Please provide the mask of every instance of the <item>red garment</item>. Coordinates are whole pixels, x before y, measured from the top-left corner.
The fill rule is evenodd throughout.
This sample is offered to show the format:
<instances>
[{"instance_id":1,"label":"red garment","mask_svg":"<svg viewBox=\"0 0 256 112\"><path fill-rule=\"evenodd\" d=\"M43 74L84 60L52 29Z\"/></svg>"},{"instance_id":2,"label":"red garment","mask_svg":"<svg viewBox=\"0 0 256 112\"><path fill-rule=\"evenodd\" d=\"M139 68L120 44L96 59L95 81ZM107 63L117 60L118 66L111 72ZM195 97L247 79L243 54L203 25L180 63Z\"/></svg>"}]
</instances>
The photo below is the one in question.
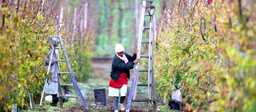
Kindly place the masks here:
<instances>
[{"instance_id":1,"label":"red garment","mask_svg":"<svg viewBox=\"0 0 256 112\"><path fill-rule=\"evenodd\" d=\"M210 5L213 1L214 0L207 0L208 5Z\"/></svg>"},{"instance_id":2,"label":"red garment","mask_svg":"<svg viewBox=\"0 0 256 112\"><path fill-rule=\"evenodd\" d=\"M109 86L113 88L120 88L124 85L126 84L127 85L128 84L128 80L127 75L126 73L121 73L118 80L110 80L109 82Z\"/></svg>"}]
</instances>

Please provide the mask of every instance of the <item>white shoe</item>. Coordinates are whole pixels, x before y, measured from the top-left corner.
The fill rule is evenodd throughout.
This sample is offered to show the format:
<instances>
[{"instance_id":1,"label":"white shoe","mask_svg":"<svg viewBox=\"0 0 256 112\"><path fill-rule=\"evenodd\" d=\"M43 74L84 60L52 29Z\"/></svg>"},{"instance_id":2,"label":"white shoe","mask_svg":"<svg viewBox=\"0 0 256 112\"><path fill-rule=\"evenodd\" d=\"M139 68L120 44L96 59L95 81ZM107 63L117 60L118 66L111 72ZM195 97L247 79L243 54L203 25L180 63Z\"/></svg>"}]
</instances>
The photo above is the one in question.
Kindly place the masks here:
<instances>
[{"instance_id":1,"label":"white shoe","mask_svg":"<svg viewBox=\"0 0 256 112\"><path fill-rule=\"evenodd\" d=\"M120 109L121 111L125 111L125 107L124 104L120 104Z\"/></svg>"},{"instance_id":2,"label":"white shoe","mask_svg":"<svg viewBox=\"0 0 256 112\"><path fill-rule=\"evenodd\" d=\"M118 112L118 110L114 110L114 112Z\"/></svg>"}]
</instances>

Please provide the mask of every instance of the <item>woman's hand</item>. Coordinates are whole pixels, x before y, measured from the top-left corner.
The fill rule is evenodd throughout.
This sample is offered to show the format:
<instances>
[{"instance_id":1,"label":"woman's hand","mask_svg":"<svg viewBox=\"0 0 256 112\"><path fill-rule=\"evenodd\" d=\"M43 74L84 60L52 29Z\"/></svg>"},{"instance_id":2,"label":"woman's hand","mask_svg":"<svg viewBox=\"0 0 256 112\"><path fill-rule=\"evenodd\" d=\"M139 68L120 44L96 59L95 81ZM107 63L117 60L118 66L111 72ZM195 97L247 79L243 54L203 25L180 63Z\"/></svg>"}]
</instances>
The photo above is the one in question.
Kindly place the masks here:
<instances>
[{"instance_id":1,"label":"woman's hand","mask_svg":"<svg viewBox=\"0 0 256 112\"><path fill-rule=\"evenodd\" d=\"M140 59L137 58L133 61L136 65L138 63Z\"/></svg>"},{"instance_id":2,"label":"woman's hand","mask_svg":"<svg viewBox=\"0 0 256 112\"><path fill-rule=\"evenodd\" d=\"M133 54L138 54L139 50L137 49L135 50L134 50Z\"/></svg>"}]
</instances>

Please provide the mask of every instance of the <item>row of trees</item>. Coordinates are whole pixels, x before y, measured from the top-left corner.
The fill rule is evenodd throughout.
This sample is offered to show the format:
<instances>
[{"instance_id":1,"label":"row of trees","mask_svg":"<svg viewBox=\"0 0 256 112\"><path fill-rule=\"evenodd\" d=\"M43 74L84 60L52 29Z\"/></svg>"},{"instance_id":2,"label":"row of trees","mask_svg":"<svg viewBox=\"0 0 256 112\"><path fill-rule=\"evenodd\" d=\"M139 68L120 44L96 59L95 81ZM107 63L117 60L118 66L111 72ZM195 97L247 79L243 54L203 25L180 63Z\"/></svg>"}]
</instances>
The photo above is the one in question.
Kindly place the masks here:
<instances>
[{"instance_id":1,"label":"row of trees","mask_svg":"<svg viewBox=\"0 0 256 112\"><path fill-rule=\"evenodd\" d=\"M94 5L97 7L98 12L92 13L98 16L96 32L97 32L97 35L94 35L97 37L96 42L96 54L98 55L105 56L103 55L108 56L113 54L113 52L109 52L109 50L114 51L113 48L115 43L123 43L124 45L127 49L127 51L131 51L133 47L131 46L135 35L135 21L134 23L135 17L135 0L127 0L123 1L113 0L105 0L101 1L96 1Z\"/></svg>"},{"instance_id":2,"label":"row of trees","mask_svg":"<svg viewBox=\"0 0 256 112\"><path fill-rule=\"evenodd\" d=\"M56 35L58 31L58 21L60 18L61 12L63 14L61 31L60 33L64 39L64 41L73 64L74 70L77 74L79 80L84 81L88 79L91 68L90 61L91 56L93 56L91 49L94 49L96 56L111 55L113 53L108 51L113 49L114 43L119 42L123 43L126 47L128 52L132 50L132 43L136 32L135 29L136 11L141 0L128 0L123 1L113 0L102 0L98 1L94 0L13 0L0 0L0 31L1 35L0 56L0 71L1 75L0 90L5 92L0 94L0 106L6 110L10 109L11 104L17 103L21 107L28 107L28 93L32 93L36 99L40 91L45 74L43 61L48 51L48 44L47 39L49 35Z\"/></svg>"},{"instance_id":3,"label":"row of trees","mask_svg":"<svg viewBox=\"0 0 256 112\"><path fill-rule=\"evenodd\" d=\"M157 41L155 54L155 67L160 94L165 100L169 99L170 92L174 89L174 85L178 85L181 89L186 110L193 111L241 111L252 112L256 110L256 94L255 90L256 86L255 80L256 69L255 71L256 63L256 37L255 39L256 31L256 12L255 14L256 4L254 0L216 0L212 1L208 0L204 1L200 0L175 0L168 3L163 11Z\"/></svg>"},{"instance_id":4,"label":"row of trees","mask_svg":"<svg viewBox=\"0 0 256 112\"><path fill-rule=\"evenodd\" d=\"M29 96L33 96L32 99L37 102L40 94L45 76L44 59L47 54L49 45L47 41L49 36L57 34L57 21L59 18L60 13L64 13L61 31L61 35L63 36L71 58L74 70L78 75L78 79L84 81L88 78L90 71L90 61L92 40L90 40L92 34L87 24L88 2L85 0L72 0L74 1L61 0L0 0L0 20L1 18L0 27L0 73L0 111L7 111L11 109L12 104L17 104L21 108L27 108L29 103L28 102Z\"/></svg>"},{"instance_id":5,"label":"row of trees","mask_svg":"<svg viewBox=\"0 0 256 112\"><path fill-rule=\"evenodd\" d=\"M1 56L0 57L0 72L1 76L0 89L1 92L0 97L0 103L1 111L7 111L11 108L12 104L17 104L21 107L25 107L27 105L28 97L28 93L36 95L41 88L39 88L42 83L44 76L44 69L43 67L44 57L46 54L48 49L47 38L50 35L54 34L55 27L54 26L54 21L50 18L46 18L44 14L43 9L39 2L33 1L15 1L1 0L1 12L0 16L1 20L0 52ZM50 12L49 10L44 12Z\"/></svg>"}]
</instances>

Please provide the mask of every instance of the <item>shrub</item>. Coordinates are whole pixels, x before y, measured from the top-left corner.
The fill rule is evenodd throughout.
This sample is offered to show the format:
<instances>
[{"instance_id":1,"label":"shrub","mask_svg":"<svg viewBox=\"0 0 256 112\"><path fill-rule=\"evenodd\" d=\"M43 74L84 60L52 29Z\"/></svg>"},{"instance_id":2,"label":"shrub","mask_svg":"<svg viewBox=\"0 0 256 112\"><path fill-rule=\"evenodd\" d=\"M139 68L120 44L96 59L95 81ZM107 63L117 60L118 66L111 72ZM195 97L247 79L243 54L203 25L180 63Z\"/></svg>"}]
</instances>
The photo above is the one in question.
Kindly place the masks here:
<instances>
[{"instance_id":1,"label":"shrub","mask_svg":"<svg viewBox=\"0 0 256 112\"><path fill-rule=\"evenodd\" d=\"M158 36L157 47L155 51L155 66L158 91L161 91L160 94L165 100L168 100L170 93L174 87L175 82L176 83L180 84L184 103L191 105L194 110L213 111L245 111L252 112L256 110L255 107L256 103L255 92L251 89L256 87L256 84L251 81L256 79L255 74L256 63L255 58L256 54L255 49L256 41L253 37L256 33L255 23L256 23L254 16L255 14L255 5L251 5L247 7L242 7L248 10L240 10L239 0L230 2L217 0L212 4L208 5L201 1L197 1L192 7L188 7L181 2L180 5L176 4L171 14L167 12L170 18L162 18L163 23L160 27L160 32ZM169 23L165 23L168 19Z\"/></svg>"}]
</instances>

